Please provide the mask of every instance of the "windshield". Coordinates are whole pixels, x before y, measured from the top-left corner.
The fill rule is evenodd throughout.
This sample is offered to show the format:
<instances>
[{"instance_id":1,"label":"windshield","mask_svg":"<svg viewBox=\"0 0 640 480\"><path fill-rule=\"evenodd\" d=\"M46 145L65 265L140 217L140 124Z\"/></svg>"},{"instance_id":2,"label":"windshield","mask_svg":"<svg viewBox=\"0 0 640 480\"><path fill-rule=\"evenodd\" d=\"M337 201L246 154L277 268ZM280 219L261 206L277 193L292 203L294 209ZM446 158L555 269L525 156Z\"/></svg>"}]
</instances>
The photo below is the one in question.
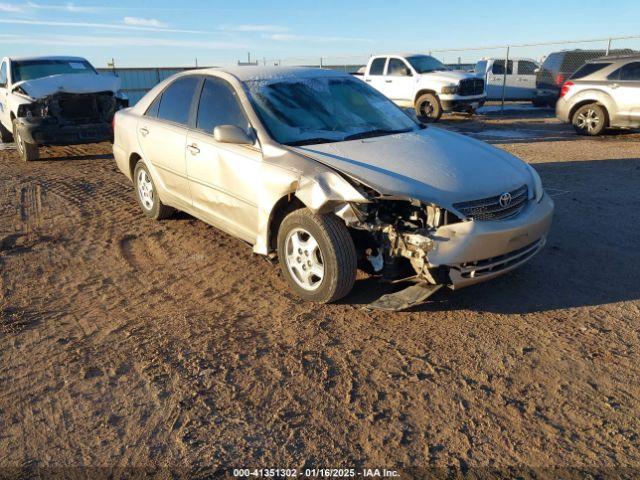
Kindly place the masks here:
<instances>
[{"instance_id":1,"label":"windshield","mask_svg":"<svg viewBox=\"0 0 640 480\"><path fill-rule=\"evenodd\" d=\"M438 60L433 57L425 55L420 55L418 56L411 56L406 58L407 60L418 73L426 73L435 71L439 71L448 70L446 66Z\"/></svg>"},{"instance_id":2,"label":"windshield","mask_svg":"<svg viewBox=\"0 0 640 480\"><path fill-rule=\"evenodd\" d=\"M16 83L20 81L36 79L53 75L64 74L91 73L97 73L89 63L85 60L66 60L44 59L30 60L12 62L12 82Z\"/></svg>"},{"instance_id":3,"label":"windshield","mask_svg":"<svg viewBox=\"0 0 640 480\"><path fill-rule=\"evenodd\" d=\"M299 145L342 141L373 136L405 132L418 129L419 125L387 98L359 80L347 77L317 77L313 78L295 78L275 81L261 80L251 80L246 82L252 102L259 116L272 137L281 144Z\"/></svg>"}]
</instances>

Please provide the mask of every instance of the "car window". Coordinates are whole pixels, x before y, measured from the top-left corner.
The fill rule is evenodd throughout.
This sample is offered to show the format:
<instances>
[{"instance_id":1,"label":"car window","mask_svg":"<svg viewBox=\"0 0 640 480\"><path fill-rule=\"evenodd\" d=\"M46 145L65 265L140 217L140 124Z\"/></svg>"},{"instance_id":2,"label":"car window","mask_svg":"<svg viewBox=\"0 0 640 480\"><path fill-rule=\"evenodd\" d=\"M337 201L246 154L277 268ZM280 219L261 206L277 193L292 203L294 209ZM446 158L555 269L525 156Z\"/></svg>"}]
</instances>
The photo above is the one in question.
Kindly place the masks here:
<instances>
[{"instance_id":1,"label":"car window","mask_svg":"<svg viewBox=\"0 0 640 480\"><path fill-rule=\"evenodd\" d=\"M387 67L387 75L398 76L410 76L411 72L403 61L395 58L391 58Z\"/></svg>"},{"instance_id":2,"label":"car window","mask_svg":"<svg viewBox=\"0 0 640 480\"><path fill-rule=\"evenodd\" d=\"M573 79L580 79L590 75L599 71L611 65L611 63L587 63L578 69L570 78Z\"/></svg>"},{"instance_id":3,"label":"car window","mask_svg":"<svg viewBox=\"0 0 640 480\"><path fill-rule=\"evenodd\" d=\"M483 76L486 72L486 68L487 62L488 61L484 60L482 61L478 61L475 66L474 70L476 74L483 74Z\"/></svg>"},{"instance_id":4,"label":"car window","mask_svg":"<svg viewBox=\"0 0 640 480\"><path fill-rule=\"evenodd\" d=\"M159 108L162 97L162 95L158 95L151 105L150 106L145 113L145 116L154 117L155 119L158 115Z\"/></svg>"},{"instance_id":5,"label":"car window","mask_svg":"<svg viewBox=\"0 0 640 480\"><path fill-rule=\"evenodd\" d=\"M555 72L559 71L562 63L563 53L552 53L547 57L543 63L542 68L549 71Z\"/></svg>"},{"instance_id":6,"label":"car window","mask_svg":"<svg viewBox=\"0 0 640 480\"><path fill-rule=\"evenodd\" d=\"M211 134L216 126L225 125L234 125L246 129L249 125L236 93L232 86L222 79L209 78L205 80L200 99L198 109L196 127L197 128Z\"/></svg>"},{"instance_id":7,"label":"car window","mask_svg":"<svg viewBox=\"0 0 640 480\"><path fill-rule=\"evenodd\" d=\"M0 86L6 86L7 80L7 67L6 62L3 62L1 67L0 68Z\"/></svg>"},{"instance_id":8,"label":"car window","mask_svg":"<svg viewBox=\"0 0 640 480\"><path fill-rule=\"evenodd\" d=\"M503 60L495 60L492 67L492 74L503 75L504 75L505 71L504 70L505 61ZM507 75L509 75L513 74L513 61L509 59L507 66Z\"/></svg>"},{"instance_id":9,"label":"car window","mask_svg":"<svg viewBox=\"0 0 640 480\"><path fill-rule=\"evenodd\" d=\"M200 81L200 77L188 76L177 80L173 83L163 92L158 111L158 118L179 124L184 125L188 124L190 110L195 90Z\"/></svg>"},{"instance_id":10,"label":"car window","mask_svg":"<svg viewBox=\"0 0 640 480\"><path fill-rule=\"evenodd\" d=\"M535 70L539 67L533 62L525 60L519 60L517 70L519 75L533 75L535 74Z\"/></svg>"},{"instance_id":11,"label":"car window","mask_svg":"<svg viewBox=\"0 0 640 480\"><path fill-rule=\"evenodd\" d=\"M386 58L377 58L372 61L369 72L369 75L383 75L385 62L386 62Z\"/></svg>"},{"instance_id":12,"label":"car window","mask_svg":"<svg viewBox=\"0 0 640 480\"><path fill-rule=\"evenodd\" d=\"M640 81L640 62L632 62L622 67L612 74L612 76L615 75L614 79L618 79L622 81Z\"/></svg>"}]
</instances>

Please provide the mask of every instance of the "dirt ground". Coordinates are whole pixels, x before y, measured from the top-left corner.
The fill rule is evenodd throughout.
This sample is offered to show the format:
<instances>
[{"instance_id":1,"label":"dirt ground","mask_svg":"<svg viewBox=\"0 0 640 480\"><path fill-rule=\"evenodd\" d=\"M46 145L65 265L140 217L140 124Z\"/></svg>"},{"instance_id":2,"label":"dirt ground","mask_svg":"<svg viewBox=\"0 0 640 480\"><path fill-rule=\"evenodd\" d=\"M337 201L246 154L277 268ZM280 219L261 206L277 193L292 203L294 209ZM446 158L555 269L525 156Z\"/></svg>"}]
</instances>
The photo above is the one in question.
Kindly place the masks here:
<instances>
[{"instance_id":1,"label":"dirt ground","mask_svg":"<svg viewBox=\"0 0 640 480\"><path fill-rule=\"evenodd\" d=\"M278 268L253 255L250 246L184 214L160 223L142 217L127 179L117 171L108 144L44 149L41 162L20 163L10 146L0 150L0 474L16 467L32 474L42 468L70 472L69 467L113 467L171 478L177 471L203 477L230 472L232 468L391 468L405 470L405 478L436 473L525 472L539 479L554 466L634 477L640 470L640 132L622 133L586 140L545 114L445 118L441 126L487 140L535 165L558 208L547 247L528 265L498 280L456 292L441 290L426 304L404 313L366 312L360 307L386 291L375 280L363 278L341 304L321 306L302 302L288 292Z\"/></svg>"}]
</instances>

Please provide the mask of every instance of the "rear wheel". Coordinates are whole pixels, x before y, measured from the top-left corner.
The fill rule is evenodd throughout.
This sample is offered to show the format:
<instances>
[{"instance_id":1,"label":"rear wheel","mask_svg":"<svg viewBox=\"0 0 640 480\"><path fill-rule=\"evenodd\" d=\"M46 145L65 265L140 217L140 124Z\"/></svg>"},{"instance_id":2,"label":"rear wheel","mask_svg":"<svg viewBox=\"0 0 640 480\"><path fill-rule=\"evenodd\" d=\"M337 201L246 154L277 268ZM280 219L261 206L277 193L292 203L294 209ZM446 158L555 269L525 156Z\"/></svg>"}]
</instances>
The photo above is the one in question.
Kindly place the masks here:
<instances>
[{"instance_id":1,"label":"rear wheel","mask_svg":"<svg viewBox=\"0 0 640 480\"><path fill-rule=\"evenodd\" d=\"M291 213L283 220L278 233L278 255L281 268L291 290L305 300L322 303L333 302L347 295L351 290L355 280L357 268L356 250L352 239L344 223L333 214L317 215L306 209L300 209Z\"/></svg>"},{"instance_id":2,"label":"rear wheel","mask_svg":"<svg viewBox=\"0 0 640 480\"><path fill-rule=\"evenodd\" d=\"M435 122L439 120L442 114L442 107L438 98L435 94L427 93L419 96L415 103L415 108L416 114L419 120L425 122Z\"/></svg>"},{"instance_id":3,"label":"rear wheel","mask_svg":"<svg viewBox=\"0 0 640 480\"><path fill-rule=\"evenodd\" d=\"M20 134L19 130L17 127L17 123L14 119L13 124L13 135L16 145L16 149L19 156L23 161L31 161L39 159L39 150L37 144L27 143L24 139Z\"/></svg>"},{"instance_id":4,"label":"rear wheel","mask_svg":"<svg viewBox=\"0 0 640 480\"><path fill-rule=\"evenodd\" d=\"M578 108L574 113L572 119L572 123L577 133L583 135L588 135L593 136L598 135L605 129L607 122L606 112L603 107L595 103L591 103Z\"/></svg>"},{"instance_id":5,"label":"rear wheel","mask_svg":"<svg viewBox=\"0 0 640 480\"><path fill-rule=\"evenodd\" d=\"M10 131L6 128L0 122L0 143L10 143L14 141L13 136L11 131Z\"/></svg>"},{"instance_id":6,"label":"rear wheel","mask_svg":"<svg viewBox=\"0 0 640 480\"><path fill-rule=\"evenodd\" d=\"M160 220L171 216L174 212L173 208L163 204L159 197L153 180L147 168L141 160L136 165L134 171L134 182L136 190L136 195L139 203L145 215L156 220Z\"/></svg>"}]
</instances>

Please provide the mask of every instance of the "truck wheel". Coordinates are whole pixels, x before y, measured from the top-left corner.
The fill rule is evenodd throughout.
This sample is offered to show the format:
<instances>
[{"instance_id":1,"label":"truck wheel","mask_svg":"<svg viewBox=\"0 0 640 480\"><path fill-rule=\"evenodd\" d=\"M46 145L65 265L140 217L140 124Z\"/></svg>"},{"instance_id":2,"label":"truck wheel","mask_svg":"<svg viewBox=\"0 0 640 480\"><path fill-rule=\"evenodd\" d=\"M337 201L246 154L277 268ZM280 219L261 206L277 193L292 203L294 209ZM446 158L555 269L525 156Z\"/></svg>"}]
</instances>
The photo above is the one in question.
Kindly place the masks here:
<instances>
[{"instance_id":1,"label":"truck wheel","mask_svg":"<svg viewBox=\"0 0 640 480\"><path fill-rule=\"evenodd\" d=\"M333 302L347 295L351 290L355 280L357 268L357 260L355 246L346 226L339 218L332 214L316 215L305 208L290 213L283 221L279 229L277 241L279 262L284 275L291 290L304 300L321 303Z\"/></svg>"},{"instance_id":2,"label":"truck wheel","mask_svg":"<svg viewBox=\"0 0 640 480\"><path fill-rule=\"evenodd\" d=\"M13 126L13 135L16 145L16 149L19 156L22 160L27 162L37 160L39 159L39 150L37 144L27 143L21 136L17 128L17 124L14 119Z\"/></svg>"},{"instance_id":3,"label":"truck wheel","mask_svg":"<svg viewBox=\"0 0 640 480\"><path fill-rule=\"evenodd\" d=\"M574 113L572 119L572 123L577 133L583 135L595 136L600 134L606 126L607 122L606 112L603 107L595 103L591 103L578 108Z\"/></svg>"},{"instance_id":4,"label":"truck wheel","mask_svg":"<svg viewBox=\"0 0 640 480\"><path fill-rule=\"evenodd\" d=\"M427 93L422 95L416 100L415 107L416 114L419 120L425 122L435 122L439 120L442 114L442 107L438 98L435 94Z\"/></svg>"},{"instance_id":5,"label":"truck wheel","mask_svg":"<svg viewBox=\"0 0 640 480\"><path fill-rule=\"evenodd\" d=\"M0 122L0 143L9 143L13 142L13 137L12 132L7 129Z\"/></svg>"},{"instance_id":6,"label":"truck wheel","mask_svg":"<svg viewBox=\"0 0 640 480\"><path fill-rule=\"evenodd\" d=\"M142 161L138 161L134 170L134 182L137 200L146 216L155 220L159 220L170 217L176 211L171 207L163 204L159 197L158 193L152 178L148 170Z\"/></svg>"}]
</instances>

